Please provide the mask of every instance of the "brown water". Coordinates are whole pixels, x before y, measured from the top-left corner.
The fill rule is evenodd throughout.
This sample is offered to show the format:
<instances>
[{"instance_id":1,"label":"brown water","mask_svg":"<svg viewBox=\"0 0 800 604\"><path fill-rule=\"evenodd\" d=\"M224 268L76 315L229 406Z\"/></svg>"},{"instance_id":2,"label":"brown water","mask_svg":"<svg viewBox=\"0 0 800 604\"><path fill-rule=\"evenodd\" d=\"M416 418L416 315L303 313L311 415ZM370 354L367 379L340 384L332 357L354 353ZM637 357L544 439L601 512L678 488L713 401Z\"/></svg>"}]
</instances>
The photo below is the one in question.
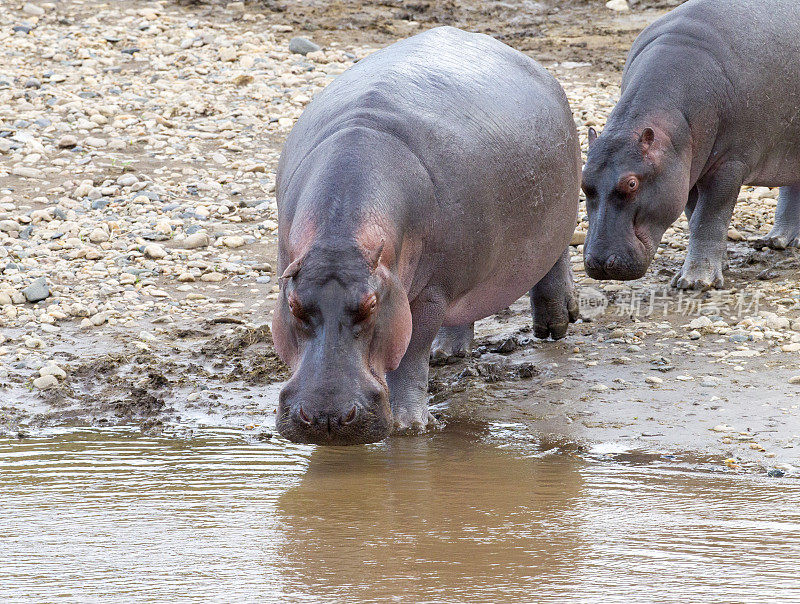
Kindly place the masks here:
<instances>
[{"instance_id":1,"label":"brown water","mask_svg":"<svg viewBox=\"0 0 800 604\"><path fill-rule=\"evenodd\" d=\"M442 434L392 440L377 446L342 449L299 447L281 441L247 442L240 431L205 431L188 438L147 437L124 431L82 431L0 442L0 600L5 602L536 602L800 602L800 480L711 472L697 461L689 471L672 459L641 455L585 455L531 441L519 425L451 425Z\"/></svg>"}]
</instances>

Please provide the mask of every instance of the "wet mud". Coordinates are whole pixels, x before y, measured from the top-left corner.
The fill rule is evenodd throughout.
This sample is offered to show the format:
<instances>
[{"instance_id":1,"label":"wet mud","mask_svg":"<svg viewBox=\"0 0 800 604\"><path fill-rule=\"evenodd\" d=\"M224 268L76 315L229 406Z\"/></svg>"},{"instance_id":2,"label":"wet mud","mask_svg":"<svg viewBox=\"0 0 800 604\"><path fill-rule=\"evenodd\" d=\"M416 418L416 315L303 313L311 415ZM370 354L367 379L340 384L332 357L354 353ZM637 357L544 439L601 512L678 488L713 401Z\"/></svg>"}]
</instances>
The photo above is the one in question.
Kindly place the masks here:
<instances>
[{"instance_id":1,"label":"wet mud","mask_svg":"<svg viewBox=\"0 0 800 604\"><path fill-rule=\"evenodd\" d=\"M478 324L473 356L433 367L429 386L433 408L447 429L462 422L511 422L539 440L587 450L603 442L613 454L637 451L663 455L691 452L712 460L721 470L790 473L800 464L800 386L789 379L800 371L797 355L787 357L773 340L731 339L744 313L739 301L757 282L789 283L797 279L800 257L796 251L755 250L744 241L730 245L729 290L694 294L690 301L667 285L680 265L669 255L657 257L645 278L632 284L603 284L580 278L580 291L590 287L600 293L604 311L573 326L566 340L544 343L533 338L526 299ZM274 300L267 300L256 323L229 314L190 324L145 322L133 329L110 328L101 333L66 327L53 357L69 368L69 378L50 390L36 392L31 385L34 374L1 377L0 431L21 438L53 426L135 426L149 434L174 433L211 425L232 427L264 440L272 438L277 394L289 371L275 353L268 324ZM621 15L605 10L600 2L281 2L263 1L259 7L298 33L312 35L318 43L383 44L433 25L447 24L489 33L545 62L567 68L570 81L590 86L600 74L610 82L618 81L627 48L641 28L677 2L638 2L635 12ZM775 295L758 309L797 320L800 307L778 306ZM214 15L224 10L220 3L184 2L188 14ZM657 293L667 310L645 311L628 303L633 296L645 300ZM727 327L686 328L694 318L719 316ZM255 259L275 264L272 235ZM745 237L767 231L764 222L741 226ZM221 292L246 304L252 293ZM158 282L158 286L180 299L174 283ZM573 266L581 276L578 246L573 249ZM723 304L718 314L707 310L711 303ZM737 354L745 341L752 354ZM141 332L154 332L158 338L142 338Z\"/></svg>"}]
</instances>

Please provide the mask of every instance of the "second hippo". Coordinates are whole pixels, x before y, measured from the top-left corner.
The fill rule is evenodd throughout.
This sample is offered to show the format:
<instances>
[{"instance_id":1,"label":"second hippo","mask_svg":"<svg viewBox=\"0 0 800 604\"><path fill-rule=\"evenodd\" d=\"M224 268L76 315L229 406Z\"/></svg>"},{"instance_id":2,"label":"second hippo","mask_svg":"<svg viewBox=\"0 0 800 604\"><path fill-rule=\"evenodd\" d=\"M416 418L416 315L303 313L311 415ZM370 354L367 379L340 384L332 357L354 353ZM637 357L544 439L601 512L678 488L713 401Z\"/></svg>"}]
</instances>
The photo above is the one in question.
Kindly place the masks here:
<instances>
[{"instance_id":1,"label":"second hippo","mask_svg":"<svg viewBox=\"0 0 800 604\"><path fill-rule=\"evenodd\" d=\"M435 421L428 409L428 372L431 347L452 351L468 348L474 322L506 307L530 289L536 335L562 337L577 312L567 247L576 224L581 158L574 123L565 94L554 78L532 59L489 37L444 26L399 42L360 61L321 92L303 113L288 138L280 159L277 188L281 290L272 326L276 349L294 372L280 395L277 422L279 432L292 441L325 444L358 444L381 440L393 430L423 430Z\"/></svg>"},{"instance_id":2,"label":"second hippo","mask_svg":"<svg viewBox=\"0 0 800 604\"><path fill-rule=\"evenodd\" d=\"M689 222L689 244L685 262L672 283L682 289L722 288L728 226L742 185L782 186L773 230L757 244L777 248L800 245L800 12L797 0L690 0L646 28L636 40L628 56L623 78L621 99L612 112L600 138L590 131L590 146L583 179L590 225L584 250L587 273L597 279L636 279L644 275L666 229L685 211Z\"/></svg>"}]
</instances>

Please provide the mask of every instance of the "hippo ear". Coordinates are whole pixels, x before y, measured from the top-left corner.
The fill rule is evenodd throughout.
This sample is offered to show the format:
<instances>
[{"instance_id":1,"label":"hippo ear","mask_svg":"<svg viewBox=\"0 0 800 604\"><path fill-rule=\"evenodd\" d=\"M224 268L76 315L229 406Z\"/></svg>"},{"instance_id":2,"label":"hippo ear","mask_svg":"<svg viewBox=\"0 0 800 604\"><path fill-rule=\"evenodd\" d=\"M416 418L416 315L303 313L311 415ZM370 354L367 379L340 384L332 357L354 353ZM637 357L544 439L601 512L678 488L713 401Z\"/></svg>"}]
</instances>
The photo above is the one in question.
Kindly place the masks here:
<instances>
[{"instance_id":1,"label":"hippo ear","mask_svg":"<svg viewBox=\"0 0 800 604\"><path fill-rule=\"evenodd\" d=\"M301 267L304 256L301 256L290 263L285 270L279 279L281 283L289 279L294 278L298 274Z\"/></svg>"},{"instance_id":2,"label":"hippo ear","mask_svg":"<svg viewBox=\"0 0 800 604\"><path fill-rule=\"evenodd\" d=\"M367 261L371 272L375 272L380 262L381 257L385 246L385 240L382 240L380 244L376 249L371 251L367 251Z\"/></svg>"},{"instance_id":3,"label":"hippo ear","mask_svg":"<svg viewBox=\"0 0 800 604\"><path fill-rule=\"evenodd\" d=\"M647 155L650 149L654 142L655 138L655 133L653 129L648 127L643 130L639 140L640 147L644 155Z\"/></svg>"},{"instance_id":4,"label":"hippo ear","mask_svg":"<svg viewBox=\"0 0 800 604\"><path fill-rule=\"evenodd\" d=\"M588 139L589 145L593 144L594 142L598 137L597 131L592 127L590 127L588 131Z\"/></svg>"}]
</instances>

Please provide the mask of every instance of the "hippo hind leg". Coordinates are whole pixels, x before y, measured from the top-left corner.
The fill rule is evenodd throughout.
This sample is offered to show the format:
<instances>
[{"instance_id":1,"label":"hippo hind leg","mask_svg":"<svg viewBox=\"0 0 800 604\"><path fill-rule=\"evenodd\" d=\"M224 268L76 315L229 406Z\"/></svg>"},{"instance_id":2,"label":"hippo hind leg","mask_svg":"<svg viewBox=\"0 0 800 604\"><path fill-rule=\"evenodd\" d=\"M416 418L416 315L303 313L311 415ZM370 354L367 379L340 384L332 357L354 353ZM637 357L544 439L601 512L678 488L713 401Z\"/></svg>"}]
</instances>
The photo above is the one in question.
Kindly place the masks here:
<instances>
[{"instance_id":1,"label":"hippo hind leg","mask_svg":"<svg viewBox=\"0 0 800 604\"><path fill-rule=\"evenodd\" d=\"M755 241L754 246L759 249L765 247L780 250L792 247L800 247L800 184L781 188L777 205L774 226L766 236Z\"/></svg>"},{"instance_id":2,"label":"hippo hind leg","mask_svg":"<svg viewBox=\"0 0 800 604\"><path fill-rule=\"evenodd\" d=\"M474 322L466 325L450 327L442 327L438 332L431 348L431 361L435 364L445 364L453 362L459 358L469 356L474 336Z\"/></svg>"},{"instance_id":3,"label":"hippo hind leg","mask_svg":"<svg viewBox=\"0 0 800 604\"><path fill-rule=\"evenodd\" d=\"M551 337L555 340L563 338L566 334L570 323L576 321L579 315L569 255L568 247L560 258L547 274L530 290L530 296L535 337L543 339Z\"/></svg>"}]
</instances>

